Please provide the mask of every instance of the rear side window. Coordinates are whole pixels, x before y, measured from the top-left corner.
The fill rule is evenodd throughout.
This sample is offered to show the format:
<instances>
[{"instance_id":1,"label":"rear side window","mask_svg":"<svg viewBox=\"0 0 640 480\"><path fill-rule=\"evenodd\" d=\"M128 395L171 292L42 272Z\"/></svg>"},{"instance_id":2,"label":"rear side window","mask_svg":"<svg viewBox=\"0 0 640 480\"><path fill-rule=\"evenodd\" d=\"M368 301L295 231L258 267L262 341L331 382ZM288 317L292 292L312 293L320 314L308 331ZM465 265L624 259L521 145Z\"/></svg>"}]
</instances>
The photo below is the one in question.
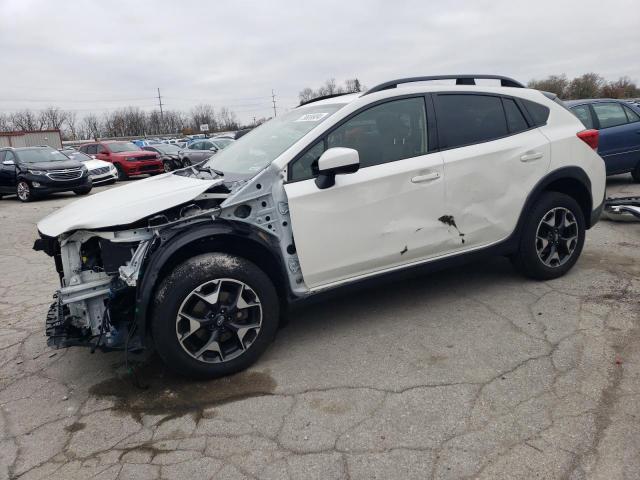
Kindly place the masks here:
<instances>
[{"instance_id":1,"label":"rear side window","mask_svg":"<svg viewBox=\"0 0 640 480\"><path fill-rule=\"evenodd\" d=\"M550 109L545 106L529 100L521 99L526 109L531 117L533 121L535 126L541 126L546 124L550 113Z\"/></svg>"},{"instance_id":2,"label":"rear side window","mask_svg":"<svg viewBox=\"0 0 640 480\"><path fill-rule=\"evenodd\" d=\"M587 129L591 129L595 128L593 118L590 109L588 105L579 105L571 108L571 112L580 120Z\"/></svg>"},{"instance_id":3,"label":"rear side window","mask_svg":"<svg viewBox=\"0 0 640 480\"><path fill-rule=\"evenodd\" d=\"M627 115L629 123L640 121L640 116L636 113L630 108L628 106L624 105L623 107Z\"/></svg>"},{"instance_id":4,"label":"rear side window","mask_svg":"<svg viewBox=\"0 0 640 480\"><path fill-rule=\"evenodd\" d=\"M516 133L527 130L529 127L520 109L514 100L509 98L503 98L503 103L507 120L508 128L510 133Z\"/></svg>"},{"instance_id":5,"label":"rear side window","mask_svg":"<svg viewBox=\"0 0 640 480\"><path fill-rule=\"evenodd\" d=\"M97 152L97 145L95 144L91 144L93 145L88 145L86 148L86 153L90 155L92 154L96 154Z\"/></svg>"},{"instance_id":6,"label":"rear side window","mask_svg":"<svg viewBox=\"0 0 640 480\"><path fill-rule=\"evenodd\" d=\"M441 148L452 148L492 140L509 134L501 98L496 96L451 94L441 94L436 96L436 110L438 126L438 135Z\"/></svg>"},{"instance_id":7,"label":"rear side window","mask_svg":"<svg viewBox=\"0 0 640 480\"><path fill-rule=\"evenodd\" d=\"M622 125L628 123L627 117L621 105L617 103L594 103L592 106L598 119L601 128L607 128Z\"/></svg>"}]
</instances>

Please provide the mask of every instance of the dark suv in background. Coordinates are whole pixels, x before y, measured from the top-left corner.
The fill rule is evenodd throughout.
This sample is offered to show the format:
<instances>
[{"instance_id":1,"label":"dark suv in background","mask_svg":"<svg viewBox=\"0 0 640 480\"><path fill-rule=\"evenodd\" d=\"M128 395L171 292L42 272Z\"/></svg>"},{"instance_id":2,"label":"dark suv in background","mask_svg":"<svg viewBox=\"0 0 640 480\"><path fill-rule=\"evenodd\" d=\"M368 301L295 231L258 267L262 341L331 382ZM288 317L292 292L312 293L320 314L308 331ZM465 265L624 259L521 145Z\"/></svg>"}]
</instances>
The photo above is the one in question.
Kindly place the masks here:
<instances>
[{"instance_id":1,"label":"dark suv in background","mask_svg":"<svg viewBox=\"0 0 640 480\"><path fill-rule=\"evenodd\" d=\"M57 192L72 191L78 195L88 194L92 188L92 183L86 167L79 161L70 159L55 149L45 146L38 147L6 148L0 149L0 196L8 194L16 194L19 200L27 202L35 198Z\"/></svg>"}]
</instances>

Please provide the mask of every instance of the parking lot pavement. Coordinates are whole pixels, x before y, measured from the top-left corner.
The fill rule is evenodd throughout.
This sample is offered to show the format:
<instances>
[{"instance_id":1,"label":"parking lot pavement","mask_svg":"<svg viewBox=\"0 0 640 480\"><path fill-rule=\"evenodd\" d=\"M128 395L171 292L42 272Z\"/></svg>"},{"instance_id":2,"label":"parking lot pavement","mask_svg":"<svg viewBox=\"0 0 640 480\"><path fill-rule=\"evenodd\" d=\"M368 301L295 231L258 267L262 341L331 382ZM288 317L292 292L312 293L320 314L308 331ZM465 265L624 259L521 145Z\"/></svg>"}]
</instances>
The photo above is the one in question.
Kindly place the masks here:
<instances>
[{"instance_id":1,"label":"parking lot pavement","mask_svg":"<svg viewBox=\"0 0 640 480\"><path fill-rule=\"evenodd\" d=\"M44 318L57 281L52 259L31 250L37 220L76 198L63 194L24 205L11 198L0 199L0 478L51 479L216 478L314 479L541 478L597 479L640 478L640 224L601 222L589 233L581 260L566 277L548 282L527 281L514 273L508 261L500 258L428 276L421 276L338 296L297 310L266 354L249 372L213 382L187 382L167 373L157 359L140 368L136 382L125 373L123 354L91 354L87 349L49 350L44 337ZM625 176L609 179L609 195L640 195L640 187Z\"/></svg>"}]
</instances>

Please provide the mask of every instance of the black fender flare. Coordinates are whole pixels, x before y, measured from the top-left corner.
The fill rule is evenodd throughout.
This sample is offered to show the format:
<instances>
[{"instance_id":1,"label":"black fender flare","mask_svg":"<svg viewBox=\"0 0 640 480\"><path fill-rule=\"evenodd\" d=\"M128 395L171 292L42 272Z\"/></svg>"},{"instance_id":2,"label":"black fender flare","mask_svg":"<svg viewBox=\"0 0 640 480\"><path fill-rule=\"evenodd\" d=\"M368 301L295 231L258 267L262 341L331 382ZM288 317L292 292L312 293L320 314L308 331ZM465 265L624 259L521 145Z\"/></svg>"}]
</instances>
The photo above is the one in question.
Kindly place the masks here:
<instances>
[{"instance_id":1,"label":"black fender flare","mask_svg":"<svg viewBox=\"0 0 640 480\"><path fill-rule=\"evenodd\" d=\"M282 279L286 287L286 295L290 296L290 289L285 268L279 248L279 243L277 238L247 223L218 219L201 225L188 227L173 235L170 230L161 233L160 237L155 239L141 269L140 279L136 287L136 296L135 323L142 338L146 337L148 315L156 286L163 269L179 251L191 244L204 240L212 240L216 238L223 240L229 240L248 241L264 248L271 254L271 261L278 265ZM278 279L273 279L275 284Z\"/></svg>"},{"instance_id":2,"label":"black fender flare","mask_svg":"<svg viewBox=\"0 0 640 480\"><path fill-rule=\"evenodd\" d=\"M592 200L592 193L591 182L585 170L580 167L574 166L562 167L552 171L539 180L527 196L514 231L509 240L516 246L519 241L520 235L529 214L540 195L551 185L555 182L563 180L570 180L577 181L588 193L589 201L588 212L585 212L585 220L587 223L587 228L591 228L591 210L593 209Z\"/></svg>"}]
</instances>

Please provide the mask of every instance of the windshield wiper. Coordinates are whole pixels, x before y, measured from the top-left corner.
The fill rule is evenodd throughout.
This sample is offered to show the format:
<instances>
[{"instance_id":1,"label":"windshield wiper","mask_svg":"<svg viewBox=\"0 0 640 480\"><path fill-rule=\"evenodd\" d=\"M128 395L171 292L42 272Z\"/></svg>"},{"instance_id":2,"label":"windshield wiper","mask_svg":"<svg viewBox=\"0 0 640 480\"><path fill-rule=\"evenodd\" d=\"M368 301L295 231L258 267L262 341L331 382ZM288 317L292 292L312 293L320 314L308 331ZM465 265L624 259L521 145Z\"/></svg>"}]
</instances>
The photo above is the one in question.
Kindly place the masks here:
<instances>
[{"instance_id":1,"label":"windshield wiper","mask_svg":"<svg viewBox=\"0 0 640 480\"><path fill-rule=\"evenodd\" d=\"M201 165L194 165L194 169L195 167L197 171L205 171L211 174L215 174L221 177L224 177L224 172L221 171L213 168L213 167Z\"/></svg>"}]
</instances>

